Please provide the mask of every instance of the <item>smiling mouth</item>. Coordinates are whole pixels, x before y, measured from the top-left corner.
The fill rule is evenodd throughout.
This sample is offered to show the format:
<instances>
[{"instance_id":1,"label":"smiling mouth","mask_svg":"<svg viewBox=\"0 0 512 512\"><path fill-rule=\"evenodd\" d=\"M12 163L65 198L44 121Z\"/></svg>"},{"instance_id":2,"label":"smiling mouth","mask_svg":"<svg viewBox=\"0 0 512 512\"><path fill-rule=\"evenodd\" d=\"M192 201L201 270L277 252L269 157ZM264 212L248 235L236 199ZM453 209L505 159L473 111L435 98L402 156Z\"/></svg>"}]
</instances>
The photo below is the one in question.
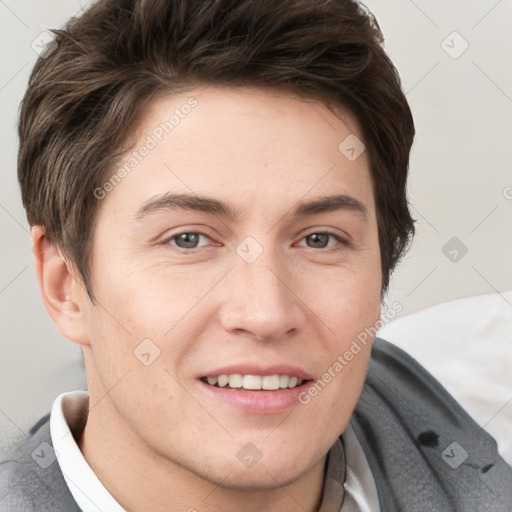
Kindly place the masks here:
<instances>
[{"instance_id":1,"label":"smiling mouth","mask_svg":"<svg viewBox=\"0 0 512 512\"><path fill-rule=\"evenodd\" d=\"M229 375L221 375L214 377L203 377L199 380L213 387L253 391L274 391L288 389L293 389L299 387L310 380L300 379L294 376L284 375L276 375L266 376L250 375L233 374Z\"/></svg>"}]
</instances>

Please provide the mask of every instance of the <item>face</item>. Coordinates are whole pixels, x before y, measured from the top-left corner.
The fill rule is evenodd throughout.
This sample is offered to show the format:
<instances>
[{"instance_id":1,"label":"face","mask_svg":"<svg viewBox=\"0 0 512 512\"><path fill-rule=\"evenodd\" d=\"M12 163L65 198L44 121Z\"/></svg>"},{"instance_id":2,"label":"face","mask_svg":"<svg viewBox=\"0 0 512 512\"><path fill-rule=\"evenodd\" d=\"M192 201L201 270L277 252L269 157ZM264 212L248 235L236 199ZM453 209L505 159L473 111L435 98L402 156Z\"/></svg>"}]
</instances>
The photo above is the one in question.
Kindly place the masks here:
<instances>
[{"instance_id":1,"label":"face","mask_svg":"<svg viewBox=\"0 0 512 512\"><path fill-rule=\"evenodd\" d=\"M321 460L348 423L362 388L370 353L370 342L349 359L344 356L360 333L379 319L381 275L376 213L367 154L350 151L345 140L363 139L353 118L347 115L341 120L323 106L277 93L255 89L199 88L187 93L154 99L135 132L136 144L119 166L118 177L102 188L91 257L92 285L97 303L91 304L83 293L80 306L85 314L88 344L84 349L91 403L100 398L105 429L115 423L117 436L134 439L153 457L179 465L197 476L228 488L274 488L277 474L281 484L295 481ZM330 202L311 204L336 195Z\"/></svg>"}]
</instances>

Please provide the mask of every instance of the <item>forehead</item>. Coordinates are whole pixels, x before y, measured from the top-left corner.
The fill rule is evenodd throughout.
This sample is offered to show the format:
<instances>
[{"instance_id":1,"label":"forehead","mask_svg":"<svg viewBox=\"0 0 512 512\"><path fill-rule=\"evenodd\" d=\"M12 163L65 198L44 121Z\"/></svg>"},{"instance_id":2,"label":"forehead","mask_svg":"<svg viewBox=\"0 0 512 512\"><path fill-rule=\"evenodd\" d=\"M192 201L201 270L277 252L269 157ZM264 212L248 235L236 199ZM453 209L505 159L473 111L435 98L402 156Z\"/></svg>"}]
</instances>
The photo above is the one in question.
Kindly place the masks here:
<instances>
[{"instance_id":1,"label":"forehead","mask_svg":"<svg viewBox=\"0 0 512 512\"><path fill-rule=\"evenodd\" d=\"M369 210L374 210L368 159L357 122L347 111L340 117L318 102L292 96L280 91L252 88L204 87L182 93L154 98L146 107L131 137L131 148L113 172L123 175L108 194L102 207L113 201L123 202L121 208L129 208L135 218L151 198L168 193L182 193L213 196L244 211L257 203L260 208L272 205L277 206L314 196L325 196L329 193L350 195L364 203Z\"/></svg>"}]
</instances>

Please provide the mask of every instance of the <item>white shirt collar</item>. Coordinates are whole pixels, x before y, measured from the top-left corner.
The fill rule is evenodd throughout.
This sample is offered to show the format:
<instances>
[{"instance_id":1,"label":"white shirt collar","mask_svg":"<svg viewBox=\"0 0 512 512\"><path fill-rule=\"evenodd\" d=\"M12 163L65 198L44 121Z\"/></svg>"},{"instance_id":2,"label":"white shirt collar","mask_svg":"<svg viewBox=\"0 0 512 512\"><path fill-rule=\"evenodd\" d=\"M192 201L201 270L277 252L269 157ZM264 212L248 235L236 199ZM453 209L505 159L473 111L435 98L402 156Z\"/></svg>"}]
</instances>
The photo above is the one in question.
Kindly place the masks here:
<instances>
[{"instance_id":1,"label":"white shirt collar","mask_svg":"<svg viewBox=\"0 0 512 512\"><path fill-rule=\"evenodd\" d=\"M50 429L53 446L64 478L77 504L83 512L126 512L107 490L95 474L83 456L70 430L70 425L74 432L82 433L88 411L89 395L87 391L65 392L58 396L53 404L50 419Z\"/></svg>"}]
</instances>

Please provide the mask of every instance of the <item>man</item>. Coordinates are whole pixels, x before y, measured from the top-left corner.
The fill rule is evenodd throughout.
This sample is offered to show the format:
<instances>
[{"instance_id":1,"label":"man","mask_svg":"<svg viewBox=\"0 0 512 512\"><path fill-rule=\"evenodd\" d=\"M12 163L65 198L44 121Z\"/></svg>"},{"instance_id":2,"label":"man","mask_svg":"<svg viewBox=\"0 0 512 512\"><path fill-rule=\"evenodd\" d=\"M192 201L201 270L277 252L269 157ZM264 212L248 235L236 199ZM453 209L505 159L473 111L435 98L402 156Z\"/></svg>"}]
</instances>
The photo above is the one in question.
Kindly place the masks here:
<instances>
[{"instance_id":1,"label":"man","mask_svg":"<svg viewBox=\"0 0 512 512\"><path fill-rule=\"evenodd\" d=\"M62 334L82 348L89 389L59 395L50 414L33 427L33 436L3 464L0 497L3 510L224 511L484 510L503 511L512 508L512 471L500 457L495 444L420 365L386 341L373 339L391 274L415 231L406 200L407 168L415 127L396 71L383 50L381 34L373 17L354 1L209 1L203 0L145 1L101 0L56 34L56 47L36 63L20 113L19 179L36 255L36 272L45 306ZM441 453L453 442L448 458Z\"/></svg>"}]
</instances>

